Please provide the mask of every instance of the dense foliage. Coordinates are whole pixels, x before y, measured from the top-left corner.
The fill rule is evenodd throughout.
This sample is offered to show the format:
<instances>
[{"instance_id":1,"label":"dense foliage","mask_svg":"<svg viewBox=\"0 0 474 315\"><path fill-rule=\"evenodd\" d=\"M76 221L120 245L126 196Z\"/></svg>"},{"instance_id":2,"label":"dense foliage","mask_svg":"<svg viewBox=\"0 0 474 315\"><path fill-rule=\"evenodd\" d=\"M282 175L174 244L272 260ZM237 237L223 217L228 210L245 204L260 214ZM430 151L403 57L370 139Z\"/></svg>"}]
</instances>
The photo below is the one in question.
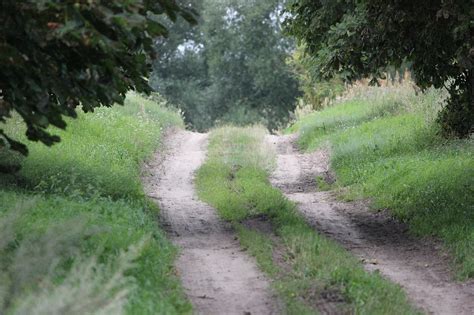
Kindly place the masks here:
<instances>
[{"instance_id":1,"label":"dense foliage","mask_svg":"<svg viewBox=\"0 0 474 315\"><path fill-rule=\"evenodd\" d=\"M319 77L318 73L314 73L314 67L312 67L313 59L305 53L305 49L304 45L299 45L288 60L288 63L298 78L300 91L301 89L302 95L298 101L298 106L303 108L307 107L311 110L319 110L330 103L330 101L343 93L345 88L343 81L337 76L336 76L330 80L324 80Z\"/></svg>"},{"instance_id":2,"label":"dense foliage","mask_svg":"<svg viewBox=\"0 0 474 315\"><path fill-rule=\"evenodd\" d=\"M60 140L58 136L51 135L46 129L50 124L63 129L66 125L63 116L75 117L77 108L80 104L85 112L89 112L100 106L110 106L116 103L123 103L126 92L130 89L146 92L149 88L146 78L149 70L148 61L153 51L153 38L167 35L167 28L158 20L161 14L174 21L178 15L189 21L193 21L192 12L176 3L175 0L85 1L29 0L25 1L3 0L0 4L0 97L0 122L4 122L14 111L18 112L26 123L28 139L50 145ZM0 128L0 147L8 147L26 154L28 149L22 144L9 137Z\"/></svg>"},{"instance_id":3,"label":"dense foliage","mask_svg":"<svg viewBox=\"0 0 474 315\"><path fill-rule=\"evenodd\" d=\"M199 130L207 129L217 122L230 122L241 124L260 122L272 129L287 121L289 112L293 109L298 91L297 81L285 61L293 49L293 42L281 34L283 0L252 1L234 0L219 1L215 0L193 1L191 6L200 13L200 20L196 28L191 29L184 23L178 23L170 28L172 34L166 44L159 43L157 50L161 57L155 62L152 86L172 102L179 105L184 110L187 123Z\"/></svg>"},{"instance_id":4,"label":"dense foliage","mask_svg":"<svg viewBox=\"0 0 474 315\"><path fill-rule=\"evenodd\" d=\"M450 91L450 97L439 118L444 128L445 132L459 136L465 136L471 133L474 123L474 45L472 37L474 9L472 1L458 0L441 1L409 0L318 1L307 0L295 0L288 8L292 18L287 20L287 31L306 44L307 51L314 59L315 72L322 78L327 79L337 74L349 81L369 76L382 77L387 66L399 66L407 61L411 63L415 80L420 87L425 88L432 85L438 88L445 86Z\"/></svg>"}]
</instances>

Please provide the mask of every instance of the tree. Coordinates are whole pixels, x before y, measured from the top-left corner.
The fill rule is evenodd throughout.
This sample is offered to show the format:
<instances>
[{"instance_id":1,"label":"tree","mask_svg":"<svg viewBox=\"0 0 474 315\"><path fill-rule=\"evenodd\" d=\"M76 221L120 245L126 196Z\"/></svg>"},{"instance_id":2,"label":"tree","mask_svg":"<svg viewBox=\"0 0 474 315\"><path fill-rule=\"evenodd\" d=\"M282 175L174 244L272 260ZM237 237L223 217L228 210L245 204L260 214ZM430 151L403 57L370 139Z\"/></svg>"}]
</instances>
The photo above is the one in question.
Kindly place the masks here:
<instances>
[{"instance_id":1,"label":"tree","mask_svg":"<svg viewBox=\"0 0 474 315\"><path fill-rule=\"evenodd\" d=\"M303 106L308 106L313 110L320 110L332 100L343 93L345 89L344 82L336 75L332 80L321 80L318 74L313 73L314 68L312 65L313 59L305 53L305 49L304 45L299 45L287 62L291 66L299 81L300 88L302 95L298 101Z\"/></svg>"},{"instance_id":2,"label":"tree","mask_svg":"<svg viewBox=\"0 0 474 315\"><path fill-rule=\"evenodd\" d=\"M150 69L148 65L153 53L153 38L167 35L167 29L160 21L160 15L166 15L171 20L176 20L179 15L189 22L195 21L192 10L179 5L173 0L88 1L84 0L28 0L24 1L4 0L0 2L0 122L4 122L15 110L26 123L28 139L50 145L60 140L57 136L51 135L46 129L51 125L61 128L67 127L63 117L76 117L76 110L80 104L84 112L91 112L97 107L123 103L126 92L131 88L144 93L151 91L146 78ZM25 145L9 137L0 128L0 147L7 147L27 155L27 149Z\"/></svg>"},{"instance_id":3,"label":"tree","mask_svg":"<svg viewBox=\"0 0 474 315\"><path fill-rule=\"evenodd\" d=\"M288 8L291 17L286 22L286 31L306 44L307 52L313 57L315 70L321 78L326 79L338 74L348 81L370 76L376 78L383 77L384 70L389 66L399 66L406 62L411 63L415 81L422 88L433 86L437 88L446 87L451 95L445 108L440 114L439 119L445 132L459 136L466 136L472 131L474 124L474 48L473 26L474 6L471 1L459 0L369 0L327 1L295 0Z\"/></svg>"},{"instance_id":4,"label":"tree","mask_svg":"<svg viewBox=\"0 0 474 315\"><path fill-rule=\"evenodd\" d=\"M167 19L163 19L163 23L169 28L170 34L166 41L158 41L156 47L156 52L160 57L153 62L153 72L150 81L150 85L161 94L167 98L171 103L176 105L185 112L185 119L187 124L198 130L203 130L212 125L212 118L208 111L211 97L209 86L211 85L207 70L207 66L205 54L203 50L204 42L202 30L203 18L203 0L183 0L183 5L191 6L198 14L198 26L192 28L184 19L180 18L174 23Z\"/></svg>"},{"instance_id":5,"label":"tree","mask_svg":"<svg viewBox=\"0 0 474 315\"><path fill-rule=\"evenodd\" d=\"M152 85L161 93L184 109L186 121L199 130L210 128L215 122L230 122L240 124L259 122L266 124L268 128L273 129L287 121L290 111L294 109L296 98L299 94L297 81L289 66L284 62L294 49L293 40L281 35L281 13L284 1L278 0L253 1L235 0L204 0L192 2L200 12L200 22L195 30L182 32L180 37L177 32L172 32L177 40L172 44L158 48L158 53L170 57L158 59L154 66L156 76L153 76ZM180 69L179 74L173 69Z\"/></svg>"}]
</instances>

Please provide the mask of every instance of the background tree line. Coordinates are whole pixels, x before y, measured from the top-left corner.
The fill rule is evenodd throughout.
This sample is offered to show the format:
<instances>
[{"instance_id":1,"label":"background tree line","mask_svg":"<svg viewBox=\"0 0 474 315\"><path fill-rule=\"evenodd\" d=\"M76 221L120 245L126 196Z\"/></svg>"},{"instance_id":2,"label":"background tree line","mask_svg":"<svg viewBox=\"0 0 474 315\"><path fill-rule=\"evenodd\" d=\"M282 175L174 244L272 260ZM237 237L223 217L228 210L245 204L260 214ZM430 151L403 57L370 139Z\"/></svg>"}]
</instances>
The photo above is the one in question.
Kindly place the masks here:
<instances>
[{"instance_id":1,"label":"background tree line","mask_svg":"<svg viewBox=\"0 0 474 315\"><path fill-rule=\"evenodd\" d=\"M298 82L291 68L286 62L294 48L293 40L283 35L281 26L285 7L282 0L253 1L231 0L188 0L182 3L193 7L200 15L197 27L191 27L182 18L175 24L168 22L171 36L165 40L158 41L156 47L158 57L154 64L151 86L171 102L184 110L186 122L194 129L205 130L220 122L229 122L237 124L262 123L272 130L287 123L290 113L294 108L296 98L299 94Z\"/></svg>"},{"instance_id":2,"label":"background tree line","mask_svg":"<svg viewBox=\"0 0 474 315\"><path fill-rule=\"evenodd\" d=\"M321 86L332 93L333 79L349 82L362 78L381 78L388 67L396 68L410 63L416 83L423 89L431 86L448 89L450 96L438 119L446 135L465 137L473 132L474 119L474 3L466 0L355 0L339 1L285 0L248 1L238 0L133 0L129 1L37 0L18 1L6 0L0 2L0 121L4 122L16 111L26 123L28 139L51 145L60 139L50 133L50 126L66 128L64 117L75 117L78 108L90 113L97 107L123 103L126 92L131 89L147 93L151 91L150 85L184 110L188 124L195 129L204 130L219 122L247 123L260 122L272 129L285 124L300 92L299 83L305 95L317 100L321 95L311 93L313 84ZM27 154L27 147L9 136L0 128L0 147ZM296 76L285 60L295 51L292 38L296 38L305 53L296 58ZM152 61L154 71L149 82L150 68ZM282 36L282 23L285 31L289 37Z\"/></svg>"}]
</instances>

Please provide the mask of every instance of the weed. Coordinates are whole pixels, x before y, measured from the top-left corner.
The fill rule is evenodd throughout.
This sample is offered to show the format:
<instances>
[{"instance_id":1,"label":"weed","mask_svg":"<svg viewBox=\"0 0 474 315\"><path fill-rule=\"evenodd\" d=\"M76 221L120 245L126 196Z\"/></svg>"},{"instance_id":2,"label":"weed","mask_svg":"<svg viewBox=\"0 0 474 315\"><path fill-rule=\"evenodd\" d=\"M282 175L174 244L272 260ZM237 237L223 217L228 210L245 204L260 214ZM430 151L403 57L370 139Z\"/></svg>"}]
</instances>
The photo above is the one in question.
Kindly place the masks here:
<instances>
[{"instance_id":1,"label":"weed","mask_svg":"<svg viewBox=\"0 0 474 315\"><path fill-rule=\"evenodd\" d=\"M334 185L333 185L326 180L323 176L317 176L316 179L317 186L319 191L328 191L332 190Z\"/></svg>"}]
</instances>

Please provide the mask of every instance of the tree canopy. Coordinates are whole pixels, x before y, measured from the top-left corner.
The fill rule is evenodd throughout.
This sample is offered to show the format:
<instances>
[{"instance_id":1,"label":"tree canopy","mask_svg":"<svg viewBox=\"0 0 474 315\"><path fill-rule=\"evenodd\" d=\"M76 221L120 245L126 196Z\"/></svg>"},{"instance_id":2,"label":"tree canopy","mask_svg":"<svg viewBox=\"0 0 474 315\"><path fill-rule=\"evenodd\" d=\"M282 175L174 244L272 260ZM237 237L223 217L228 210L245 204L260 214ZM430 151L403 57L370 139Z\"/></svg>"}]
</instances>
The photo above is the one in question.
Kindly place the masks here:
<instances>
[{"instance_id":1,"label":"tree canopy","mask_svg":"<svg viewBox=\"0 0 474 315\"><path fill-rule=\"evenodd\" d=\"M329 1L295 0L287 7L291 17L286 22L286 31L305 43L307 53L311 55L314 72L322 79L332 78L335 74L349 81L370 76L375 78L382 77L387 66L400 66L405 62L410 62L416 83L423 88L433 86L437 88L446 87L451 95L439 119L447 133L465 137L471 132L474 124L474 39L473 35L474 21L474 6L471 1L459 0L435 0L431 1L419 0L371 0Z\"/></svg>"},{"instance_id":2,"label":"tree canopy","mask_svg":"<svg viewBox=\"0 0 474 315\"><path fill-rule=\"evenodd\" d=\"M29 140L40 141L48 145L60 141L58 137L50 134L46 129L51 125L61 128L66 128L64 116L75 117L79 104L85 112L90 112L100 106L110 106L116 103L123 103L126 92L131 89L147 93L150 89L146 78L150 69L149 64L154 52L154 38L168 35L167 29L160 20L160 15L166 15L172 22L179 16L190 22L196 21L190 8L178 4L175 0L86 1L28 0L24 1L4 0L0 2L0 93L0 122L4 122L14 110L23 118L27 127L26 134ZM27 150L26 146L11 138L0 128L0 147L7 147L25 154Z\"/></svg>"},{"instance_id":3,"label":"tree canopy","mask_svg":"<svg viewBox=\"0 0 474 315\"><path fill-rule=\"evenodd\" d=\"M155 62L152 86L172 102L178 105L184 110L187 123L197 130L204 130L212 126L217 122L230 122L240 124L260 122L273 129L287 121L290 111L294 109L296 97L299 93L297 80L286 62L294 47L293 40L284 36L281 31L282 13L285 1L279 0L253 1L233 0L195 0L189 1L200 14L198 27L191 29L180 23L171 26L171 38L156 49L161 57Z\"/></svg>"}]
</instances>

